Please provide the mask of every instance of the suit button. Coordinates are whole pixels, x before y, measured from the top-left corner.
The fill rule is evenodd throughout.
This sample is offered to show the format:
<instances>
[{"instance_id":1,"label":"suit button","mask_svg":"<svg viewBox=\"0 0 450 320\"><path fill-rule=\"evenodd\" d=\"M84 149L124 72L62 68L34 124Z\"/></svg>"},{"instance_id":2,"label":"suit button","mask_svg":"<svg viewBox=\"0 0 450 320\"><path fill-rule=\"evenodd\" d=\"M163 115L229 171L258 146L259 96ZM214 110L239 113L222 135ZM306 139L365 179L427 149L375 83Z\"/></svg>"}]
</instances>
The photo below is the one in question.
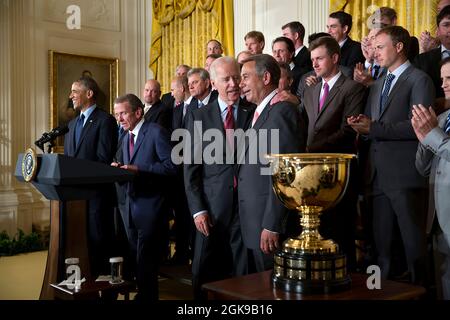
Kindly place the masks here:
<instances>
[{"instance_id":1,"label":"suit button","mask_svg":"<svg viewBox=\"0 0 450 320\"><path fill-rule=\"evenodd\" d=\"M437 171L436 174L441 174L441 171Z\"/></svg>"}]
</instances>

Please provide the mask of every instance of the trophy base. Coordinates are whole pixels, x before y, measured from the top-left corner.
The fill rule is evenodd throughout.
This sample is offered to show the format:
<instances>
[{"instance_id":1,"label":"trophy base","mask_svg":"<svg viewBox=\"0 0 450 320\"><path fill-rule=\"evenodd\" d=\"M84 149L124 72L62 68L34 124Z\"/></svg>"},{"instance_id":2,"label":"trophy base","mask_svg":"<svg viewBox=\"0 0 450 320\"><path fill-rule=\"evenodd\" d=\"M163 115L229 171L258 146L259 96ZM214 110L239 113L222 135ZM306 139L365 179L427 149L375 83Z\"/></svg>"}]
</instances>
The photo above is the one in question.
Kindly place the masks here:
<instances>
[{"instance_id":1,"label":"trophy base","mask_svg":"<svg viewBox=\"0 0 450 320\"><path fill-rule=\"evenodd\" d=\"M278 277L274 274L272 277L272 281L274 286L284 291L291 292L306 294L328 294L347 290L351 288L351 280L349 275L343 279L339 280L327 280L323 281L319 280L296 280L285 278Z\"/></svg>"},{"instance_id":2,"label":"trophy base","mask_svg":"<svg viewBox=\"0 0 450 320\"><path fill-rule=\"evenodd\" d=\"M345 290L350 288L351 284L351 280L346 269L346 259L344 254L336 253L312 254L306 253L296 254L292 254L284 252L277 252L274 257L274 269L272 279L274 286L285 291L301 293L331 293Z\"/></svg>"}]
</instances>

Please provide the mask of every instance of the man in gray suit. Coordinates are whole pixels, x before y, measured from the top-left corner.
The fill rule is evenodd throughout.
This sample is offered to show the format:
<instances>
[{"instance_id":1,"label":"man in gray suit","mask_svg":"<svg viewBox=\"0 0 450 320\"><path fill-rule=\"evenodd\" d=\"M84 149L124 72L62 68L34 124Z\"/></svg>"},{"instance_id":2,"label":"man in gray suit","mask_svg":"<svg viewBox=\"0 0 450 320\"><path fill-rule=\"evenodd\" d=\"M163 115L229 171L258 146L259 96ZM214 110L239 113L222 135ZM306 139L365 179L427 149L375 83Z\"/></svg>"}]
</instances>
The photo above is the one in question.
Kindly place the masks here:
<instances>
[{"instance_id":1,"label":"man in gray suit","mask_svg":"<svg viewBox=\"0 0 450 320\"><path fill-rule=\"evenodd\" d=\"M375 55L381 66L388 69L387 74L380 78L371 86L365 114L349 118L348 122L356 131L367 139L368 147L367 153L362 152L361 157L367 156L364 175L368 200L373 213L373 233L378 256L378 261L383 278L387 278L390 272L392 255L391 250L396 219L397 220L404 247L409 276L413 282L422 282L425 271L426 244L425 237L425 221L427 193L427 180L419 175L415 167L415 158L418 142L410 121L412 104L430 105L434 100L434 87L428 75L412 66L407 57L410 37L408 31L398 26L391 26L380 30L375 39Z\"/></svg>"},{"instance_id":2,"label":"man in gray suit","mask_svg":"<svg viewBox=\"0 0 450 320\"><path fill-rule=\"evenodd\" d=\"M243 240L249 256L249 272L258 272L273 268L273 253L279 246L279 234L283 232L285 227L286 209L277 198L272 188L271 175L263 172L268 167L264 160L264 153L292 153L304 151L305 137L305 126L295 105L287 102L279 102L272 105L270 103L276 93L280 76L280 69L276 61L272 56L262 54L253 56L243 61L241 73L242 78L240 87L247 100L257 105L252 122L252 128L246 132L251 132L248 144L238 158L238 183L239 213ZM273 148L276 143L272 139L273 128L279 132L278 151ZM265 150L261 149L262 144L266 146ZM260 146L260 150L255 146ZM259 161L251 161L255 159Z\"/></svg>"},{"instance_id":3,"label":"man in gray suit","mask_svg":"<svg viewBox=\"0 0 450 320\"><path fill-rule=\"evenodd\" d=\"M194 293L196 299L207 298L201 290L201 284L247 273L246 252L243 247L237 207L237 188L235 172L235 161L229 161L228 154L233 159L234 150L231 146L229 133L234 129L247 129L252 117L253 107L243 103L240 99L240 93L239 84L240 80L239 65L236 60L230 57L223 57L214 61L211 67L211 79L219 94L219 98L204 107L193 110L187 124L192 142L189 146L192 151L191 156L184 166L184 182L189 207L197 230L192 268ZM210 140L195 141L195 136L201 137L208 131L220 131L220 138L214 140L214 144L222 143L219 154L215 154L214 159L206 159L212 146ZM202 161L194 160L203 155Z\"/></svg>"},{"instance_id":4,"label":"man in gray suit","mask_svg":"<svg viewBox=\"0 0 450 320\"><path fill-rule=\"evenodd\" d=\"M416 168L422 175L430 177L430 200L427 222L427 234L433 233L434 237L433 245L435 257L435 265L436 283L438 290L438 296L446 300L450 300L450 201L448 197L450 192L450 110L448 110L437 117L434 111L431 107L427 110L423 105L418 105L413 108L412 126L420 142L416 155ZM444 91L446 99L450 99L450 57L442 61L441 74L443 81L442 87Z\"/></svg>"}]
</instances>

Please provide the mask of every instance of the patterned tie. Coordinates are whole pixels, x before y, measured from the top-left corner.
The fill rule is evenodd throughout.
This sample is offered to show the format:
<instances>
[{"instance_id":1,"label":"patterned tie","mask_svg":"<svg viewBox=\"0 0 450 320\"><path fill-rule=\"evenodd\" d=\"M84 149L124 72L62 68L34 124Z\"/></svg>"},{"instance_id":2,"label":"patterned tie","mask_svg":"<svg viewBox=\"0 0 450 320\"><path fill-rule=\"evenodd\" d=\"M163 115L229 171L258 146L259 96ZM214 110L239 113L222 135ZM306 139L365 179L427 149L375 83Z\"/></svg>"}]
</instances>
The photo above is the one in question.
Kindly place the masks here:
<instances>
[{"instance_id":1,"label":"patterned tie","mask_svg":"<svg viewBox=\"0 0 450 320\"><path fill-rule=\"evenodd\" d=\"M134 148L134 135L131 131L129 134L129 156L130 162L132 157L133 156Z\"/></svg>"},{"instance_id":2,"label":"patterned tie","mask_svg":"<svg viewBox=\"0 0 450 320\"><path fill-rule=\"evenodd\" d=\"M77 147L79 143L80 138L84 123L85 116L83 115L85 114L81 114L78 119L76 124L75 131L75 146Z\"/></svg>"},{"instance_id":3,"label":"patterned tie","mask_svg":"<svg viewBox=\"0 0 450 320\"><path fill-rule=\"evenodd\" d=\"M446 120L444 127L444 130L446 134L450 134L450 113L449 113Z\"/></svg>"},{"instance_id":4,"label":"patterned tie","mask_svg":"<svg viewBox=\"0 0 450 320\"><path fill-rule=\"evenodd\" d=\"M380 68L380 66L378 65L374 65L373 68L373 72L372 76L374 80L378 79Z\"/></svg>"},{"instance_id":5,"label":"patterned tie","mask_svg":"<svg viewBox=\"0 0 450 320\"><path fill-rule=\"evenodd\" d=\"M255 111L252 122L252 127L254 126L256 122L259 117L260 114L256 111Z\"/></svg>"},{"instance_id":6,"label":"patterned tie","mask_svg":"<svg viewBox=\"0 0 450 320\"><path fill-rule=\"evenodd\" d=\"M234 111L233 105L229 105L228 107L227 105L227 112L224 123L224 127L226 134L227 141L232 150L234 149L233 132L235 128Z\"/></svg>"},{"instance_id":7,"label":"patterned tie","mask_svg":"<svg viewBox=\"0 0 450 320\"><path fill-rule=\"evenodd\" d=\"M380 100L380 115L381 115L386 105L388 98L391 85L393 80L394 80L395 76L392 73L387 75L383 92L382 93Z\"/></svg>"},{"instance_id":8,"label":"patterned tie","mask_svg":"<svg viewBox=\"0 0 450 320\"><path fill-rule=\"evenodd\" d=\"M323 86L323 94L319 102L319 112L321 111L324 104L329 93L329 86L327 82L325 82Z\"/></svg>"}]
</instances>

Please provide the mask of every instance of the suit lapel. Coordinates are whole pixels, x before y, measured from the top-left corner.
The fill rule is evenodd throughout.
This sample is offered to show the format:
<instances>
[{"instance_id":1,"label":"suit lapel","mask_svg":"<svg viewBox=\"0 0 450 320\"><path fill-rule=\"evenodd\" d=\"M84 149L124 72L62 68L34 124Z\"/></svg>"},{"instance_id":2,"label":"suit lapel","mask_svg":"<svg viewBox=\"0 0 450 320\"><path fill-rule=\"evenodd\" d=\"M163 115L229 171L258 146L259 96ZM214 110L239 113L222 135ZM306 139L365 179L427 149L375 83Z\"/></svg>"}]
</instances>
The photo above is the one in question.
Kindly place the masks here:
<instances>
[{"instance_id":1,"label":"suit lapel","mask_svg":"<svg viewBox=\"0 0 450 320\"><path fill-rule=\"evenodd\" d=\"M319 106L319 102L321 86L321 82L319 83L318 83L312 88L311 105L307 103L304 104L306 109L310 109L312 117L311 122L315 123L317 119L319 111L318 112Z\"/></svg>"},{"instance_id":2,"label":"suit lapel","mask_svg":"<svg viewBox=\"0 0 450 320\"><path fill-rule=\"evenodd\" d=\"M318 110L318 114L315 120L315 124L316 123L322 115L326 110L336 94L340 91L340 87L342 86L345 81L345 77L342 73L336 82L333 86L328 95L320 112ZM319 94L317 98L320 94L321 85L319 85ZM317 106L316 111L319 107L319 102L315 105Z\"/></svg>"},{"instance_id":3,"label":"suit lapel","mask_svg":"<svg viewBox=\"0 0 450 320\"><path fill-rule=\"evenodd\" d=\"M92 112L87 120L82 130L78 144L77 143L75 154L77 154L83 141L85 137L89 132L96 122L97 118L98 108L97 106Z\"/></svg>"},{"instance_id":4,"label":"suit lapel","mask_svg":"<svg viewBox=\"0 0 450 320\"><path fill-rule=\"evenodd\" d=\"M394 86L389 93L387 102L382 112L379 116L380 119L386 111L390 106L392 100L394 96L397 92L402 86L402 85L409 76L412 70L413 66L411 64L400 76L396 82Z\"/></svg>"},{"instance_id":5,"label":"suit lapel","mask_svg":"<svg viewBox=\"0 0 450 320\"><path fill-rule=\"evenodd\" d=\"M375 81L375 82L370 89L370 90L374 90L374 100L376 101L371 101L371 112L370 117L375 120L379 120L380 116L379 112L380 110L380 102L382 90L385 80L386 76L386 72L382 77Z\"/></svg>"},{"instance_id":6,"label":"suit lapel","mask_svg":"<svg viewBox=\"0 0 450 320\"><path fill-rule=\"evenodd\" d=\"M136 155L141 145L144 140L147 130L147 125L144 123L143 123L139 131L138 136L135 143L134 147L133 154L130 160L130 163L133 163ZM128 151L128 148L127 149Z\"/></svg>"},{"instance_id":7,"label":"suit lapel","mask_svg":"<svg viewBox=\"0 0 450 320\"><path fill-rule=\"evenodd\" d=\"M125 135L122 140L122 153L123 163L126 164L130 164L129 153L129 140L130 136L128 133L128 131L126 131Z\"/></svg>"}]
</instances>

